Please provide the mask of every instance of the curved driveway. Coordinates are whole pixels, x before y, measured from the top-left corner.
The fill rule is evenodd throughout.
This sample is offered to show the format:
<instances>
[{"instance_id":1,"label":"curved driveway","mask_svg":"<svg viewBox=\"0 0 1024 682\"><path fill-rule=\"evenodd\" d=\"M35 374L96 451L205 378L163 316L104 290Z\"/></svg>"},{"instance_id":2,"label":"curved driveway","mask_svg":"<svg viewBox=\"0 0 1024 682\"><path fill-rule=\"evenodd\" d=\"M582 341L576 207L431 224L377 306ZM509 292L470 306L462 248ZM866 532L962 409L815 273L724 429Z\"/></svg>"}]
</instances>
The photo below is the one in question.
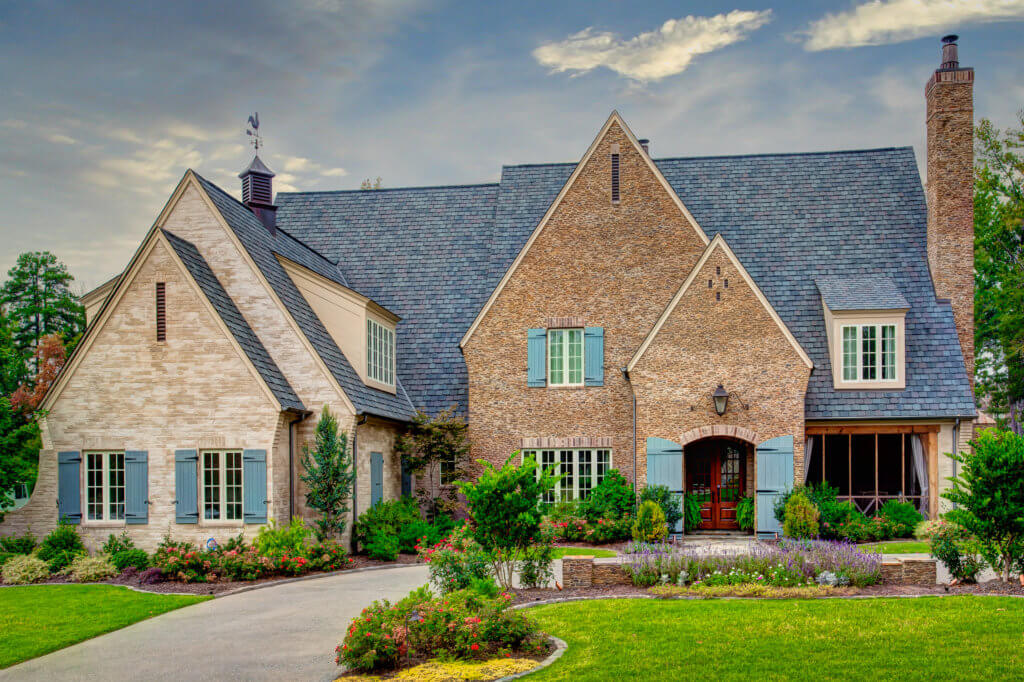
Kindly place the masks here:
<instances>
[{"instance_id":1,"label":"curved driveway","mask_svg":"<svg viewBox=\"0 0 1024 682\"><path fill-rule=\"evenodd\" d=\"M300 581L226 596L174 611L26 662L0 672L1 680L239 680L331 680L337 675L333 652L351 618L374 600L385 598L396 600L429 580L426 566L413 566L347 573L334 576Z\"/></svg>"}]
</instances>

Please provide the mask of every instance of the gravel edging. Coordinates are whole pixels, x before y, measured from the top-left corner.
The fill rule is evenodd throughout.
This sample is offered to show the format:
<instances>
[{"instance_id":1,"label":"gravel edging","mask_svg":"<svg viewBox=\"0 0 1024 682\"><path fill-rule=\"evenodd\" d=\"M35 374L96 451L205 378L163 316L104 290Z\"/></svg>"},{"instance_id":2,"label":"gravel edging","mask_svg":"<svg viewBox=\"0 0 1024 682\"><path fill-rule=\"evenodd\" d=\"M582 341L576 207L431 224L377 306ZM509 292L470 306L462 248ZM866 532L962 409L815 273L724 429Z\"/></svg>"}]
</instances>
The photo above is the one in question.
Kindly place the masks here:
<instances>
[{"instance_id":1,"label":"gravel edging","mask_svg":"<svg viewBox=\"0 0 1024 682\"><path fill-rule=\"evenodd\" d=\"M556 648L538 665L530 670L499 678L494 682L506 682L510 680L518 679L535 673L552 665L564 654L568 647L567 643L561 639L550 634L548 638Z\"/></svg>"}]
</instances>

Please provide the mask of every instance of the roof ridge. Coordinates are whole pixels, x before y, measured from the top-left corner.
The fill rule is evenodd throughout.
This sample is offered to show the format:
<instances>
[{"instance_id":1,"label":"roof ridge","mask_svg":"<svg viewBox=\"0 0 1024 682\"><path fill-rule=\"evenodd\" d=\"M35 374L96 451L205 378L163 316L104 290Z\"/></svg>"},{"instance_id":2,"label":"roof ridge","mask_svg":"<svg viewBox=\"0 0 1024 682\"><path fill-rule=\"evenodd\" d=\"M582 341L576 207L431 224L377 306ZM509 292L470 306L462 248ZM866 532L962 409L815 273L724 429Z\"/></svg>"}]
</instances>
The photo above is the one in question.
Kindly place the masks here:
<instances>
[{"instance_id":1,"label":"roof ridge","mask_svg":"<svg viewBox=\"0 0 1024 682\"><path fill-rule=\"evenodd\" d=\"M301 191L295 192L279 192L278 195L292 196L301 195L324 194L345 194L404 191L470 188L483 187L496 187L500 186L500 182L492 182L490 183L473 183L461 184L410 186L386 188L370 189L330 190Z\"/></svg>"}]
</instances>

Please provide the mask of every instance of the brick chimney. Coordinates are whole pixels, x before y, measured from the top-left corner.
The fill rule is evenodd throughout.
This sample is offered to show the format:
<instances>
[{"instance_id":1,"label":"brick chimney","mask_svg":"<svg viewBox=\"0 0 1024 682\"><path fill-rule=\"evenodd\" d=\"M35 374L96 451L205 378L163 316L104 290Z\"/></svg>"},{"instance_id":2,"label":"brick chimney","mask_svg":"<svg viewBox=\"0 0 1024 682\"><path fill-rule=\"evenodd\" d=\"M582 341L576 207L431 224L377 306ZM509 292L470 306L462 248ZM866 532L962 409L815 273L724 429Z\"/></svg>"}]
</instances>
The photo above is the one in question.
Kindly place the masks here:
<instances>
[{"instance_id":1,"label":"brick chimney","mask_svg":"<svg viewBox=\"0 0 1024 682\"><path fill-rule=\"evenodd\" d=\"M942 64L931 76L926 86L927 170L927 246L929 265L937 297L950 300L969 378L973 381L974 362L973 195L973 68L959 67L957 35L942 37Z\"/></svg>"},{"instance_id":2,"label":"brick chimney","mask_svg":"<svg viewBox=\"0 0 1024 682\"><path fill-rule=\"evenodd\" d=\"M276 234L276 213L277 207L272 204L272 179L275 175L256 155L248 167L239 176L242 180L242 201L256 216L272 234Z\"/></svg>"}]
</instances>

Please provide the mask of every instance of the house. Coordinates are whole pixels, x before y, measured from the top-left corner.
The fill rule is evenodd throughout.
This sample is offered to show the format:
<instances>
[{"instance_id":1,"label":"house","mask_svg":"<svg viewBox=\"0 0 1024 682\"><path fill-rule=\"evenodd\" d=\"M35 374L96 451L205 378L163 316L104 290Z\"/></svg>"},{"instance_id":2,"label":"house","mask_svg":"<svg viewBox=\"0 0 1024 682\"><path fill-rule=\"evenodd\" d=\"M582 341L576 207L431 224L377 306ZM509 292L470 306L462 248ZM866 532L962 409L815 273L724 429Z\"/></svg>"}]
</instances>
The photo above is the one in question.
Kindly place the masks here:
<instances>
[{"instance_id":1,"label":"house","mask_svg":"<svg viewBox=\"0 0 1024 682\"><path fill-rule=\"evenodd\" d=\"M939 493L956 466L946 453L966 447L976 415L970 380L973 369L972 69L959 67L955 37L945 38L941 65L926 84L927 191L910 147L833 152L656 159L614 111L578 162L504 167L497 184L272 194L272 173L257 156L242 174L242 202L189 169L124 272L86 297L89 330L46 398L39 480L28 506L9 514L1 530L45 532L62 515L79 524L92 543L125 526L146 547L167 533L195 540L253 531L267 521L309 516L297 462L321 408L328 405L351 436L357 468L355 514L411 485L393 453L393 441L417 408L434 414L454 404L468 419L474 457L501 463L517 449L564 475L551 499L583 498L614 467L638 487L659 483L702 500L704 529L734 529L737 500L756 495L757 531L775 533L772 502L793 483L826 481L868 514L890 499L911 500L932 517L941 509Z\"/></svg>"}]
</instances>

